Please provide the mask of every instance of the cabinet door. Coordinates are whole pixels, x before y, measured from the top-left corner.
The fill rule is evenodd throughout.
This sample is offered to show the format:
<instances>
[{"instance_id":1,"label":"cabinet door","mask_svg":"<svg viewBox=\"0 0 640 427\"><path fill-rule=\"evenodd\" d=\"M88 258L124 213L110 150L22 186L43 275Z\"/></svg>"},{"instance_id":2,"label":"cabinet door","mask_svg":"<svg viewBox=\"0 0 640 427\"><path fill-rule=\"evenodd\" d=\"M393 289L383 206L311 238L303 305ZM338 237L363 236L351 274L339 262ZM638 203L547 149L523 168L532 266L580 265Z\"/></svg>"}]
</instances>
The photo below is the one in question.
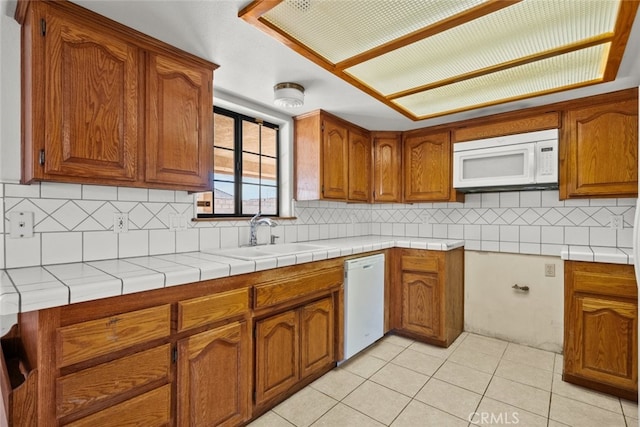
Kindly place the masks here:
<instances>
[{"instance_id":1,"label":"cabinet door","mask_svg":"<svg viewBox=\"0 0 640 427\"><path fill-rule=\"evenodd\" d=\"M374 159L373 182L373 190L374 202L401 202L401 156L400 151L401 143L400 134L391 134L385 135L374 136L373 141L373 155Z\"/></svg>"},{"instance_id":2,"label":"cabinet door","mask_svg":"<svg viewBox=\"0 0 640 427\"><path fill-rule=\"evenodd\" d=\"M140 135L138 122L139 74L141 63L138 49L106 29L95 29L89 23L60 16L52 10L45 18L47 25L46 40L44 44L45 108L40 122L33 126L44 126L44 176L38 176L38 166L34 166L34 174L40 178L84 182L101 182L121 185L137 179L137 148ZM27 153L38 160L40 152ZM31 149L38 151L42 145L35 143Z\"/></svg>"},{"instance_id":3,"label":"cabinet door","mask_svg":"<svg viewBox=\"0 0 640 427\"><path fill-rule=\"evenodd\" d=\"M347 200L348 162L348 132L345 126L325 118L323 121L323 144L322 153L323 185L322 194L324 199L334 199Z\"/></svg>"},{"instance_id":4,"label":"cabinet door","mask_svg":"<svg viewBox=\"0 0 640 427\"><path fill-rule=\"evenodd\" d=\"M404 200L408 202L425 201L448 201L451 193L451 166L452 150L449 131L440 133L411 135L405 139L403 148L404 154Z\"/></svg>"},{"instance_id":5,"label":"cabinet door","mask_svg":"<svg viewBox=\"0 0 640 427\"><path fill-rule=\"evenodd\" d=\"M178 388L178 426L232 426L239 425L248 418L250 403L250 366L249 361L250 339L245 322L236 322L216 329L209 330L182 340L178 342L178 372L177 376Z\"/></svg>"},{"instance_id":6,"label":"cabinet door","mask_svg":"<svg viewBox=\"0 0 640 427\"><path fill-rule=\"evenodd\" d=\"M565 162L561 170L560 182L561 198L609 196L610 197L636 197L638 186L638 99L633 99L604 105L599 105L568 111L566 118L566 129L563 135Z\"/></svg>"},{"instance_id":7,"label":"cabinet door","mask_svg":"<svg viewBox=\"0 0 640 427\"><path fill-rule=\"evenodd\" d=\"M255 344L256 351L255 404L259 405L285 391L296 383L299 377L299 336L297 316L297 312L292 310L257 322Z\"/></svg>"},{"instance_id":8,"label":"cabinet door","mask_svg":"<svg viewBox=\"0 0 640 427\"><path fill-rule=\"evenodd\" d=\"M148 89L148 94L145 179L148 182L164 184L173 188L177 186L186 189L200 190L209 188L208 176L212 168L212 122L213 118L212 105L212 71L204 67L186 63L171 57L152 53L148 58Z\"/></svg>"},{"instance_id":9,"label":"cabinet door","mask_svg":"<svg viewBox=\"0 0 640 427\"><path fill-rule=\"evenodd\" d=\"M401 320L402 328L407 331L417 333L425 336L439 339L442 335L441 308L440 287L437 273L405 273L402 273L402 309Z\"/></svg>"},{"instance_id":10,"label":"cabinet door","mask_svg":"<svg viewBox=\"0 0 640 427\"><path fill-rule=\"evenodd\" d=\"M331 363L335 360L334 353L334 329L333 306L331 298L327 298L305 306L300 311L300 318L301 376L305 377L315 372Z\"/></svg>"},{"instance_id":11,"label":"cabinet door","mask_svg":"<svg viewBox=\"0 0 640 427\"><path fill-rule=\"evenodd\" d=\"M571 328L572 350L570 354L564 356L571 358L572 374L613 386L631 390L637 390L637 303L633 301L621 301L586 295L574 298L571 324L566 326Z\"/></svg>"},{"instance_id":12,"label":"cabinet door","mask_svg":"<svg viewBox=\"0 0 640 427\"><path fill-rule=\"evenodd\" d=\"M369 135L354 129L350 129L348 137L349 138L348 171L348 199L354 201L360 201L365 202L369 201L370 187L371 145Z\"/></svg>"}]
</instances>

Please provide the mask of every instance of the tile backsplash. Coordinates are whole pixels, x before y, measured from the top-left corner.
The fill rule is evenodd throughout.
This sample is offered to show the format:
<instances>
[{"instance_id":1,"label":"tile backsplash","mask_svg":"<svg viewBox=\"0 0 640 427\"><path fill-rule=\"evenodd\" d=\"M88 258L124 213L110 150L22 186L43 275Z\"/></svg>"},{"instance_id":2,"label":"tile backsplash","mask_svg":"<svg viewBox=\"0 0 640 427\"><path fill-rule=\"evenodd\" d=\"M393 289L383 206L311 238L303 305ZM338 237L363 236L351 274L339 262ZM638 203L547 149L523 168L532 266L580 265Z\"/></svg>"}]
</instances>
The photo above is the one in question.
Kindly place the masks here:
<instances>
[{"instance_id":1,"label":"tile backsplash","mask_svg":"<svg viewBox=\"0 0 640 427\"><path fill-rule=\"evenodd\" d=\"M200 249L234 247L248 242L249 230L247 221L189 221L194 215L193 195L183 191L158 190L57 183L42 183L29 185L0 184L0 206L5 217L0 226L3 243L0 247L0 268L9 268L196 251ZM295 220L281 220L272 233L280 236L279 242L291 242L375 234L434 238L465 239L466 249L500 252L552 255L557 256L563 244L620 247L631 248L635 199L603 199L558 201L558 191L519 192L468 194L464 203L383 204L374 205L321 201L295 202ZM18 239L10 237L10 212L34 212L34 237ZM117 234L113 232L114 216L117 212L128 213L129 232ZM181 216L187 219L186 230L170 231L171 218ZM623 217L624 228L619 231L608 227L613 215Z\"/></svg>"}]
</instances>

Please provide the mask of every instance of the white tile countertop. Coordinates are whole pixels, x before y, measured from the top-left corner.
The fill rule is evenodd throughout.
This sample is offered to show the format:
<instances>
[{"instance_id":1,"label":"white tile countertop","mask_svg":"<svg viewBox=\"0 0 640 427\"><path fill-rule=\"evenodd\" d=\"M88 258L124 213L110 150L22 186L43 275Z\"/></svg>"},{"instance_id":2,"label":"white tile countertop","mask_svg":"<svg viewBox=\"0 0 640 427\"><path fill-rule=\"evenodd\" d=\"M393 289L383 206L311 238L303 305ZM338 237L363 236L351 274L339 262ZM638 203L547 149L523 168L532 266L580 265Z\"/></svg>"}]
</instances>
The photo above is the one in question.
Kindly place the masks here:
<instances>
[{"instance_id":1,"label":"white tile countertop","mask_svg":"<svg viewBox=\"0 0 640 427\"><path fill-rule=\"evenodd\" d=\"M562 248L560 255L563 260L596 262L620 264L634 264L634 258L633 249L629 248L601 247L593 246L566 245Z\"/></svg>"},{"instance_id":2,"label":"white tile countertop","mask_svg":"<svg viewBox=\"0 0 640 427\"><path fill-rule=\"evenodd\" d=\"M306 245L315 245L314 249L302 252L262 256L250 260L235 258L228 255L231 248L206 250L195 252L62 264L0 270L0 315L5 316L30 311L55 307L69 304L224 277L315 261L396 247L424 249L445 251L464 246L464 240L445 240L384 236L362 236L358 237L302 242Z\"/></svg>"}]
</instances>

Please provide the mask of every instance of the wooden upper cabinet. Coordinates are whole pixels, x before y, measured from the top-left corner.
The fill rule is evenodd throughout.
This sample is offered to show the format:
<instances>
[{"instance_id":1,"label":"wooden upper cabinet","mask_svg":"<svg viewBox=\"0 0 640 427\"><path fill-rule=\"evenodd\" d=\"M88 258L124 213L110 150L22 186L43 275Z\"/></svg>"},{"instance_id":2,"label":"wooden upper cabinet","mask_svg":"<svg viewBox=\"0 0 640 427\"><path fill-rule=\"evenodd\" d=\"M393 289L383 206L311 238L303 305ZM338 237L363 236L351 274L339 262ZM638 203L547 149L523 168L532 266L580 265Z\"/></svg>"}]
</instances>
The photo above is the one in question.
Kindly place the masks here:
<instances>
[{"instance_id":1,"label":"wooden upper cabinet","mask_svg":"<svg viewBox=\"0 0 640 427\"><path fill-rule=\"evenodd\" d=\"M369 132L323 111L319 110L295 118L294 127L294 152L295 194L296 200L318 200L322 199L361 202L369 201L370 160L371 156Z\"/></svg>"},{"instance_id":2,"label":"wooden upper cabinet","mask_svg":"<svg viewBox=\"0 0 640 427\"><path fill-rule=\"evenodd\" d=\"M371 143L369 134L353 129L349 133L348 173L348 199L351 201L359 201L366 202L370 200L370 195Z\"/></svg>"},{"instance_id":3,"label":"wooden upper cabinet","mask_svg":"<svg viewBox=\"0 0 640 427\"><path fill-rule=\"evenodd\" d=\"M212 167L212 84L214 64L167 45L69 2L19 1L16 16L22 26L22 133L23 153L22 182L53 181L125 186L192 190L202 190L209 187L208 174Z\"/></svg>"},{"instance_id":4,"label":"wooden upper cabinet","mask_svg":"<svg viewBox=\"0 0 640 427\"><path fill-rule=\"evenodd\" d=\"M373 202L400 202L402 197L401 190L401 133L397 132L373 132L371 136L373 143Z\"/></svg>"},{"instance_id":5,"label":"wooden upper cabinet","mask_svg":"<svg viewBox=\"0 0 640 427\"><path fill-rule=\"evenodd\" d=\"M193 64L189 64L177 58L156 54L149 54L147 70L148 74L147 82L148 86L147 131L145 181L165 184L205 189L209 188L208 177L211 165L212 127L212 97L211 84L213 77L213 70Z\"/></svg>"},{"instance_id":6,"label":"wooden upper cabinet","mask_svg":"<svg viewBox=\"0 0 640 427\"><path fill-rule=\"evenodd\" d=\"M451 198L452 188L452 147L449 131L434 133L428 133L421 131L416 133L408 133L405 138L403 147L404 163L404 201L409 202L432 201L447 201Z\"/></svg>"},{"instance_id":7,"label":"wooden upper cabinet","mask_svg":"<svg viewBox=\"0 0 640 427\"><path fill-rule=\"evenodd\" d=\"M76 19L68 19L56 10L45 7L31 18L46 23L46 33L42 34L40 25L33 25L29 35L35 52L42 52L42 58L25 58L31 93L38 100L44 101L43 109L35 105L29 110L29 99L25 99L24 111L32 120L25 124L25 136L30 136L31 149L25 152L25 181L36 179L67 180L68 176L82 179L116 181L122 185L135 180L137 171L137 148L141 135L138 124L140 55L138 48L108 29L94 29L89 23Z\"/></svg>"},{"instance_id":8,"label":"wooden upper cabinet","mask_svg":"<svg viewBox=\"0 0 640 427\"><path fill-rule=\"evenodd\" d=\"M322 122L323 145L322 154L322 196L326 199L331 199L346 200L348 189L348 178L349 174L348 167L349 143L348 136L348 129L342 124L326 117Z\"/></svg>"},{"instance_id":9,"label":"wooden upper cabinet","mask_svg":"<svg viewBox=\"0 0 640 427\"><path fill-rule=\"evenodd\" d=\"M638 102L637 89L618 93L628 98L619 100L612 96L612 102L567 110L564 130L561 135L560 198L611 197L636 197L638 193Z\"/></svg>"}]
</instances>

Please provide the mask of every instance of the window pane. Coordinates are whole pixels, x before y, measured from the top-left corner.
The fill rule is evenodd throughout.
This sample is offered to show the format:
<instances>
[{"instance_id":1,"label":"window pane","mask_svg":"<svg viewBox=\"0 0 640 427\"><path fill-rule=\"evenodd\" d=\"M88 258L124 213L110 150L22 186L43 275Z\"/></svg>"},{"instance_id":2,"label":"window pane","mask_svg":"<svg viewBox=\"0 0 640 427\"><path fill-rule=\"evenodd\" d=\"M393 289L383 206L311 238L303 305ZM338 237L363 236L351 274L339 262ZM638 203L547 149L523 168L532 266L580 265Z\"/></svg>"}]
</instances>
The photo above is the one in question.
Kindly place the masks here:
<instances>
[{"instance_id":1,"label":"window pane","mask_svg":"<svg viewBox=\"0 0 640 427\"><path fill-rule=\"evenodd\" d=\"M228 148L232 150L234 149L234 118L219 114L214 114L214 146Z\"/></svg>"},{"instance_id":2,"label":"window pane","mask_svg":"<svg viewBox=\"0 0 640 427\"><path fill-rule=\"evenodd\" d=\"M278 213L277 208L277 189L274 187L262 186L261 191L261 210L264 215L275 215Z\"/></svg>"},{"instance_id":3,"label":"window pane","mask_svg":"<svg viewBox=\"0 0 640 427\"><path fill-rule=\"evenodd\" d=\"M234 187L233 183L214 181L213 197L214 201L213 212L215 214L235 214L235 209L234 203L235 195Z\"/></svg>"},{"instance_id":4,"label":"window pane","mask_svg":"<svg viewBox=\"0 0 640 427\"><path fill-rule=\"evenodd\" d=\"M258 213L260 206L260 186L251 184L242 184L242 214L248 214L252 215Z\"/></svg>"},{"instance_id":5,"label":"window pane","mask_svg":"<svg viewBox=\"0 0 640 427\"><path fill-rule=\"evenodd\" d=\"M243 151L242 164L242 183L259 183L260 173L260 156L253 154L249 154Z\"/></svg>"},{"instance_id":6,"label":"window pane","mask_svg":"<svg viewBox=\"0 0 640 427\"><path fill-rule=\"evenodd\" d=\"M230 175L233 181L234 169L234 152L235 151L221 148L214 148L214 175Z\"/></svg>"},{"instance_id":7,"label":"window pane","mask_svg":"<svg viewBox=\"0 0 640 427\"><path fill-rule=\"evenodd\" d=\"M262 129L261 154L273 157L276 157L277 153L277 131L274 129L269 127L263 126Z\"/></svg>"},{"instance_id":8,"label":"window pane","mask_svg":"<svg viewBox=\"0 0 640 427\"><path fill-rule=\"evenodd\" d=\"M259 124L246 121L242 121L243 131L243 135L242 145L243 151L248 151L254 153L260 153L260 126Z\"/></svg>"},{"instance_id":9,"label":"window pane","mask_svg":"<svg viewBox=\"0 0 640 427\"><path fill-rule=\"evenodd\" d=\"M277 170L276 161L274 158L266 157L261 157L261 184L276 185L277 181Z\"/></svg>"}]
</instances>

